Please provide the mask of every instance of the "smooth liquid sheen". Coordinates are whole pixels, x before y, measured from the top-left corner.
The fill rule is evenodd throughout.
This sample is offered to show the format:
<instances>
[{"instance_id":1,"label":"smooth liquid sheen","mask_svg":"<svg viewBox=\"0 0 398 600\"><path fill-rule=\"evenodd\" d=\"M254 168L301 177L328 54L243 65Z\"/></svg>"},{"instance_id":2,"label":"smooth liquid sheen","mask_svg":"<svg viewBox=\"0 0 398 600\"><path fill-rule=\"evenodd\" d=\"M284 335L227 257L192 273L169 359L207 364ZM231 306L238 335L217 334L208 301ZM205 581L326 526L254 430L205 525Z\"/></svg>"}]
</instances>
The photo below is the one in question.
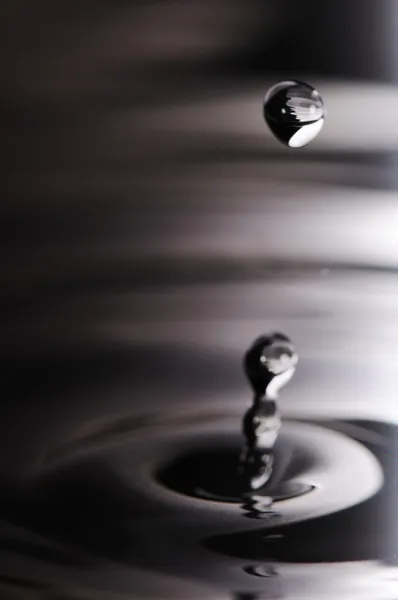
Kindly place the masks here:
<instances>
[{"instance_id":1,"label":"smooth liquid sheen","mask_svg":"<svg viewBox=\"0 0 398 600\"><path fill-rule=\"evenodd\" d=\"M396 427L380 429L381 447L370 445L338 433L339 423L325 423L320 427L285 419L274 448L273 480L259 493L251 494L243 501L236 476L241 436L229 408L222 417L214 408L207 414L203 407L200 418L190 412L179 415L170 410L142 419L117 419L86 431L84 436L61 447L31 480L24 482L17 493L2 491L2 516L13 534L19 536L21 553L26 557L45 552L44 543L51 560L35 561L35 585L45 581L59 562L62 568L79 600L100 596L97 589L106 586L114 591L109 600L117 598L125 582L136 585L128 597L143 598L141 590L151 583L161 589L165 577L171 576L167 591L169 598L200 597L195 587L203 582L215 591L211 598L224 597L280 597L282 591L292 595L297 584L296 563L305 562L375 559L395 553L396 539L381 523L376 527L372 516L383 513L386 497L395 497L396 478L390 476L395 467L385 450L396 437ZM386 485L375 500L371 498L380 488L373 453L386 469ZM20 573L21 563L7 553L7 568L14 578ZM275 573L269 576L258 567L275 563ZM368 430L354 426L353 433L368 438ZM140 579L142 572L151 573L150 582ZM182 581L190 581L191 589L181 590ZM57 594L57 580L51 582L53 597ZM208 493L206 497L195 492L196 485ZM103 562L112 564L112 580ZM77 570L71 556L82 561ZM319 488L312 489L312 482L319 483ZM369 424L369 431L378 424Z\"/></svg>"},{"instance_id":2,"label":"smooth liquid sheen","mask_svg":"<svg viewBox=\"0 0 398 600\"><path fill-rule=\"evenodd\" d=\"M263 108L264 119L274 136L281 142L291 148L302 148L314 140L322 129L325 118L325 110L323 101L318 91L306 83L295 81L285 81L276 84L270 88L265 97Z\"/></svg>"}]
</instances>

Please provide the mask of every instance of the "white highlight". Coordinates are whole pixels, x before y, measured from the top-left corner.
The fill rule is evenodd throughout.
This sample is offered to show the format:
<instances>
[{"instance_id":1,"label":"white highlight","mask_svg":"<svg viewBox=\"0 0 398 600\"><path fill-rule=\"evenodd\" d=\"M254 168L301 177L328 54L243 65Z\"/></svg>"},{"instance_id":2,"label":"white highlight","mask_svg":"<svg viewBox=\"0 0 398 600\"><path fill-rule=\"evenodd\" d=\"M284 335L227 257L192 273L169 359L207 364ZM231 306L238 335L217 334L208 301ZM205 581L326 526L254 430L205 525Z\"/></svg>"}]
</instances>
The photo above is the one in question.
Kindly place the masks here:
<instances>
[{"instance_id":1,"label":"white highlight","mask_svg":"<svg viewBox=\"0 0 398 600\"><path fill-rule=\"evenodd\" d=\"M308 144L318 135L322 128L324 123L324 118L321 118L319 121L303 126L293 135L288 144L290 148L300 148Z\"/></svg>"}]
</instances>

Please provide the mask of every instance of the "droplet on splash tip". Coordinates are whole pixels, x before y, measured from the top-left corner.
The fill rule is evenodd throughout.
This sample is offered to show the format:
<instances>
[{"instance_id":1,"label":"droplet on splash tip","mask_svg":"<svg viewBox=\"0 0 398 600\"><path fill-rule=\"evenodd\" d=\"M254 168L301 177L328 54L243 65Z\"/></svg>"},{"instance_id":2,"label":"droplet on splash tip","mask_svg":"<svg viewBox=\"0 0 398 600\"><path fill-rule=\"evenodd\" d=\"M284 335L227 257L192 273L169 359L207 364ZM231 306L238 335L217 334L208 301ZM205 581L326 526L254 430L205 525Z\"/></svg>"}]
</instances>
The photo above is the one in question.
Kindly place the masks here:
<instances>
[{"instance_id":1,"label":"droplet on splash tip","mask_svg":"<svg viewBox=\"0 0 398 600\"><path fill-rule=\"evenodd\" d=\"M323 127L326 112L322 98L317 90L303 82L291 80L278 82L269 89L264 99L263 110L264 119L274 136L282 143L291 148L302 148L314 140Z\"/></svg>"},{"instance_id":2,"label":"droplet on splash tip","mask_svg":"<svg viewBox=\"0 0 398 600\"><path fill-rule=\"evenodd\" d=\"M244 359L244 366L245 372L254 390L257 395L265 395L270 399L276 397L279 391L291 378L294 373L298 360L298 355L293 343L288 337L281 333L277 332L273 332L259 337L254 341L246 353Z\"/></svg>"}]
</instances>

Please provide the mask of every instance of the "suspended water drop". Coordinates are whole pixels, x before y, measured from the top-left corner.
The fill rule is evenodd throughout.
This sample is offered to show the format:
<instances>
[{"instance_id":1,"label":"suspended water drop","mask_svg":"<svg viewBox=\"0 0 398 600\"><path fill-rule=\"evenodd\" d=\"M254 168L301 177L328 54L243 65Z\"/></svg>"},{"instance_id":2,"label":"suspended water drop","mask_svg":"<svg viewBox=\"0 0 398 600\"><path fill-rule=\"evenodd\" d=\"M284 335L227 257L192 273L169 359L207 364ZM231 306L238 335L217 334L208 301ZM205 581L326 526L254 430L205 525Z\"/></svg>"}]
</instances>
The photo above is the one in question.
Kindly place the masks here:
<instances>
[{"instance_id":1,"label":"suspended water drop","mask_svg":"<svg viewBox=\"0 0 398 600\"><path fill-rule=\"evenodd\" d=\"M305 83L291 80L280 82L271 87L265 96L263 108L264 119L272 132L277 139L291 148L302 148L315 139L323 127L325 116L324 104L319 92L309 85Z\"/></svg>"}]
</instances>

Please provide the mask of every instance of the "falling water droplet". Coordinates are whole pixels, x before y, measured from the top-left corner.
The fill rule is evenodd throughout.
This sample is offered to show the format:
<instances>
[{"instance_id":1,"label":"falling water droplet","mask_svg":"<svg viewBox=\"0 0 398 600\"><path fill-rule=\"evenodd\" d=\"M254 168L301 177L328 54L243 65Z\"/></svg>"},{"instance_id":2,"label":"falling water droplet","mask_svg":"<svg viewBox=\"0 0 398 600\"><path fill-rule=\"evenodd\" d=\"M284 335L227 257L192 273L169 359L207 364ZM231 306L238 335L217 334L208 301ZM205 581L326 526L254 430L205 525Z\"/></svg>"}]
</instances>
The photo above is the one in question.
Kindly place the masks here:
<instances>
[{"instance_id":1,"label":"falling water droplet","mask_svg":"<svg viewBox=\"0 0 398 600\"><path fill-rule=\"evenodd\" d=\"M306 83L295 81L284 81L276 84L269 89L264 99L263 112L265 121L272 132L277 139L291 148L301 148L314 140L322 129L325 117L325 110L323 101L318 91Z\"/></svg>"}]
</instances>

